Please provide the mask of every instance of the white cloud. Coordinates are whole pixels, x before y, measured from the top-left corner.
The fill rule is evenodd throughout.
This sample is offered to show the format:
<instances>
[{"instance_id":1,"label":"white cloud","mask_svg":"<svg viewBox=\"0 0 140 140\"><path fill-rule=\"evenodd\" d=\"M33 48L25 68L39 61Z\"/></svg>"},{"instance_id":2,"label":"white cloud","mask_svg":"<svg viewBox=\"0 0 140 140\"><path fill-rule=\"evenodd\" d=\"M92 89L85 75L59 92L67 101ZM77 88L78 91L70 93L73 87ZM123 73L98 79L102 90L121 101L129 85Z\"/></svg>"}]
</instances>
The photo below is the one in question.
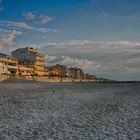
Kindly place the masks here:
<instances>
[{"instance_id":1,"label":"white cloud","mask_svg":"<svg viewBox=\"0 0 140 140\"><path fill-rule=\"evenodd\" d=\"M23 22L18 22L8 21L4 21L0 20L0 26L3 26L17 28L24 28L25 29L32 30L33 28L34 27L30 26Z\"/></svg>"},{"instance_id":2,"label":"white cloud","mask_svg":"<svg viewBox=\"0 0 140 140\"><path fill-rule=\"evenodd\" d=\"M48 29L48 32L59 32L61 30L57 29Z\"/></svg>"},{"instance_id":3,"label":"white cloud","mask_svg":"<svg viewBox=\"0 0 140 140\"><path fill-rule=\"evenodd\" d=\"M63 44L72 45L81 45L92 44L96 46L96 45L101 46L102 46L102 48L107 46L116 47L125 47L136 46L140 46L140 43L138 42L123 41L119 41L109 42L99 42L87 40L74 40L70 41Z\"/></svg>"},{"instance_id":4,"label":"white cloud","mask_svg":"<svg viewBox=\"0 0 140 140\"><path fill-rule=\"evenodd\" d=\"M14 39L17 35L21 35L23 34L19 31L13 30L0 30L0 50L2 50L4 46L11 46L13 43Z\"/></svg>"},{"instance_id":5,"label":"white cloud","mask_svg":"<svg viewBox=\"0 0 140 140\"><path fill-rule=\"evenodd\" d=\"M42 33L54 32L58 32L60 30L56 29L49 29L43 28L39 28L36 30Z\"/></svg>"},{"instance_id":6,"label":"white cloud","mask_svg":"<svg viewBox=\"0 0 140 140\"><path fill-rule=\"evenodd\" d=\"M53 17L49 16L40 15L40 17L39 17L42 24L48 24L51 20L52 22Z\"/></svg>"},{"instance_id":7,"label":"white cloud","mask_svg":"<svg viewBox=\"0 0 140 140\"><path fill-rule=\"evenodd\" d=\"M94 61L89 60L85 59L80 59L66 56L62 56L62 60L60 61L60 65L61 64L74 67L82 68L84 70L92 69L92 70L96 69L100 67L101 66Z\"/></svg>"},{"instance_id":8,"label":"white cloud","mask_svg":"<svg viewBox=\"0 0 140 140\"><path fill-rule=\"evenodd\" d=\"M31 12L25 12L27 13L23 13L23 15L27 20L31 20L35 18L35 15Z\"/></svg>"},{"instance_id":9,"label":"white cloud","mask_svg":"<svg viewBox=\"0 0 140 140\"><path fill-rule=\"evenodd\" d=\"M62 42L58 43L54 42L48 42L40 44L40 51L41 49L43 53L47 52L46 53L52 56L57 56L58 61L49 62L55 64L53 63L69 64L76 66L78 66L84 69L88 68L86 72L96 72L96 74L102 74L103 72L104 76L106 76L113 75L111 76L115 78L114 79L120 78L121 79L129 77L129 78L134 76L140 74L140 42L124 41L104 42L99 42L88 40L71 40L73 41L66 42ZM63 55L66 57L60 59L60 55L61 56ZM95 61L95 66L94 64Z\"/></svg>"},{"instance_id":10,"label":"white cloud","mask_svg":"<svg viewBox=\"0 0 140 140\"><path fill-rule=\"evenodd\" d=\"M100 65L95 62L96 61L92 61L85 59L80 59L72 57L66 56L61 56L55 57L57 56L52 56L46 55L46 60L47 64L52 65L56 64L56 63L72 67L83 68L81 69L88 71L86 70L90 69L94 70L100 68Z\"/></svg>"},{"instance_id":11,"label":"white cloud","mask_svg":"<svg viewBox=\"0 0 140 140\"><path fill-rule=\"evenodd\" d=\"M55 56L51 56L47 55L45 56L47 63L48 63L52 61L57 59L57 57Z\"/></svg>"},{"instance_id":12,"label":"white cloud","mask_svg":"<svg viewBox=\"0 0 140 140\"><path fill-rule=\"evenodd\" d=\"M45 28L39 28L36 30L42 33L48 33L48 30Z\"/></svg>"}]
</instances>

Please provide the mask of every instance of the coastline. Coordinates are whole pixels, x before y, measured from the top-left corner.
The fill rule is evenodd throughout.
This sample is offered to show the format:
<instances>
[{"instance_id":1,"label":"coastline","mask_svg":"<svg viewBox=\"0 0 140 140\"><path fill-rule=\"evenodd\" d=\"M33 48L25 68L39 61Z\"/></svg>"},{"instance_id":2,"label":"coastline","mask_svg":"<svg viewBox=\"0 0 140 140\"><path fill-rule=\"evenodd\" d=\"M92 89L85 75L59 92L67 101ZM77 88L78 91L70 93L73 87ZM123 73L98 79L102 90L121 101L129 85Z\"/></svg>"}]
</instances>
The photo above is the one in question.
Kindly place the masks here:
<instances>
[{"instance_id":1,"label":"coastline","mask_svg":"<svg viewBox=\"0 0 140 140\"><path fill-rule=\"evenodd\" d=\"M10 83L14 82L14 83L18 82L22 82L26 83L27 81L27 83L32 82L36 82L51 83L107 83L114 84L112 83L119 84L139 84L140 82L140 81L112 81L110 80L111 81L104 80L106 81L100 80L96 80L80 79L64 78L55 78L57 77L53 78L55 77L51 78L47 78L33 79L29 78L29 79L20 78L12 77L10 78L6 76L1 76L0 74L0 83L7 82L12 82Z\"/></svg>"}]
</instances>

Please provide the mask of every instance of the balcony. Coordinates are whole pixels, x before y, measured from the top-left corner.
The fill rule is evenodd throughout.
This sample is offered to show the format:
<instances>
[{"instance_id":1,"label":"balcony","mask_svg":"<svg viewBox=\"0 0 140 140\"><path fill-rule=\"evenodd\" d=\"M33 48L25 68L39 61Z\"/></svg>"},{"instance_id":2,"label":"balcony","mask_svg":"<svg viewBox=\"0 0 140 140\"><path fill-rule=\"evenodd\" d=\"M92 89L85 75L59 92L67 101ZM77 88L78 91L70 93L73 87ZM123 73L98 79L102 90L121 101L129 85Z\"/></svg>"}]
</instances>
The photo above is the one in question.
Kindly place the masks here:
<instances>
[{"instance_id":1,"label":"balcony","mask_svg":"<svg viewBox=\"0 0 140 140\"><path fill-rule=\"evenodd\" d=\"M41 61L41 62L45 61L45 59L42 55L42 57L38 56L36 57L36 61Z\"/></svg>"},{"instance_id":2,"label":"balcony","mask_svg":"<svg viewBox=\"0 0 140 140\"><path fill-rule=\"evenodd\" d=\"M19 70L22 71L33 71L33 69L31 68L20 66L19 65Z\"/></svg>"},{"instance_id":3,"label":"balcony","mask_svg":"<svg viewBox=\"0 0 140 140\"><path fill-rule=\"evenodd\" d=\"M0 62L8 62L7 58L0 58Z\"/></svg>"},{"instance_id":4,"label":"balcony","mask_svg":"<svg viewBox=\"0 0 140 140\"><path fill-rule=\"evenodd\" d=\"M44 67L35 67L35 70L38 71L44 71Z\"/></svg>"},{"instance_id":5,"label":"balcony","mask_svg":"<svg viewBox=\"0 0 140 140\"><path fill-rule=\"evenodd\" d=\"M7 68L10 69L18 69L18 67L16 66L8 65Z\"/></svg>"},{"instance_id":6,"label":"balcony","mask_svg":"<svg viewBox=\"0 0 140 140\"><path fill-rule=\"evenodd\" d=\"M37 63L36 61L35 66L36 67L40 66L38 67L44 67L44 63Z\"/></svg>"}]
</instances>

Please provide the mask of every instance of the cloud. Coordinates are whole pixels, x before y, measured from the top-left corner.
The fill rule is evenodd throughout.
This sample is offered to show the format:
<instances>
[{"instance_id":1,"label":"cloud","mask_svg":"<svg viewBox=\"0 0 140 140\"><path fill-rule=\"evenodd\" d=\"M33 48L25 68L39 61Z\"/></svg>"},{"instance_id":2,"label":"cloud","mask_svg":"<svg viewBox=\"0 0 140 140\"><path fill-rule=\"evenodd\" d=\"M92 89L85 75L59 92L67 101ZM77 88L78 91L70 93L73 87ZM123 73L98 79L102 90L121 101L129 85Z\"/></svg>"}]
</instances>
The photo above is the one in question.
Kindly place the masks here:
<instances>
[{"instance_id":1,"label":"cloud","mask_svg":"<svg viewBox=\"0 0 140 140\"><path fill-rule=\"evenodd\" d=\"M138 74L140 74L140 42L124 41L104 42L98 42L90 40L71 40L73 41L65 42L59 42L61 43L53 42L45 42L41 44L39 49L44 53L46 52L48 54L52 56L56 56L59 61L58 62L62 64L70 64L74 66L79 66L85 70L87 66L87 72L95 73L94 72L98 75L104 74L101 76L107 77L111 75L113 79L127 79L131 77L131 78L136 79L138 78ZM50 63L58 63L56 62L58 61L54 60ZM63 59L59 57L64 55L65 56Z\"/></svg>"},{"instance_id":2,"label":"cloud","mask_svg":"<svg viewBox=\"0 0 140 140\"><path fill-rule=\"evenodd\" d=\"M51 20L52 22L53 17L48 16L40 15L40 17L39 17L42 24L48 24Z\"/></svg>"},{"instance_id":3,"label":"cloud","mask_svg":"<svg viewBox=\"0 0 140 140\"><path fill-rule=\"evenodd\" d=\"M39 28L36 30L42 33L48 33L48 30L45 28Z\"/></svg>"},{"instance_id":4,"label":"cloud","mask_svg":"<svg viewBox=\"0 0 140 140\"><path fill-rule=\"evenodd\" d=\"M0 20L0 26L5 26L3 27L7 26L5 27L17 28L21 28L31 30L33 29L33 27L26 24L27 23L22 22L18 22L8 21L4 21Z\"/></svg>"},{"instance_id":5,"label":"cloud","mask_svg":"<svg viewBox=\"0 0 140 140\"><path fill-rule=\"evenodd\" d=\"M50 32L56 32L54 33L61 31L58 29L47 29L49 33Z\"/></svg>"},{"instance_id":6,"label":"cloud","mask_svg":"<svg viewBox=\"0 0 140 140\"><path fill-rule=\"evenodd\" d=\"M31 12L25 12L27 13L23 13L23 15L27 20L31 20L35 18L35 15Z\"/></svg>"},{"instance_id":7,"label":"cloud","mask_svg":"<svg viewBox=\"0 0 140 140\"><path fill-rule=\"evenodd\" d=\"M56 29L49 29L43 28L39 28L36 30L42 33L54 32L58 32L60 30Z\"/></svg>"},{"instance_id":8,"label":"cloud","mask_svg":"<svg viewBox=\"0 0 140 140\"><path fill-rule=\"evenodd\" d=\"M53 61L57 59L57 57L55 56L51 56L47 55L45 56L47 63L48 63Z\"/></svg>"},{"instance_id":9,"label":"cloud","mask_svg":"<svg viewBox=\"0 0 140 140\"><path fill-rule=\"evenodd\" d=\"M57 64L65 65L71 67L83 68L81 69L88 71L86 70L90 69L94 70L99 68L101 66L94 61L92 61L85 59L80 59L67 56L61 56L55 57L57 56L52 56L46 55L46 61L48 65L52 65Z\"/></svg>"},{"instance_id":10,"label":"cloud","mask_svg":"<svg viewBox=\"0 0 140 140\"><path fill-rule=\"evenodd\" d=\"M9 46L13 45L14 38L19 35L23 35L22 34L20 31L12 30L0 30L0 50L2 50L5 46Z\"/></svg>"},{"instance_id":11,"label":"cloud","mask_svg":"<svg viewBox=\"0 0 140 140\"><path fill-rule=\"evenodd\" d=\"M58 63L65 65L75 67L82 68L82 69L87 71L89 69L95 69L100 67L100 65L96 63L96 62L92 60L93 61L85 59L80 59L67 56L62 56L62 60Z\"/></svg>"}]
</instances>

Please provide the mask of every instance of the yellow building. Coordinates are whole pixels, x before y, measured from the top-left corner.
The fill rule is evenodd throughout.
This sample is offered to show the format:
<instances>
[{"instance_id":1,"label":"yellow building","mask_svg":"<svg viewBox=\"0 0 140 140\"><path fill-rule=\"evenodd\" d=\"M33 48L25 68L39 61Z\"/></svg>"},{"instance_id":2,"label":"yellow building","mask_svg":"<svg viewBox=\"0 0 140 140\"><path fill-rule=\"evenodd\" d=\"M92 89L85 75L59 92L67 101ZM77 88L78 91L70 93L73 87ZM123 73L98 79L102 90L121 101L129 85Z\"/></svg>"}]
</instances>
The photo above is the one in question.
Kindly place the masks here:
<instances>
[{"instance_id":1,"label":"yellow building","mask_svg":"<svg viewBox=\"0 0 140 140\"><path fill-rule=\"evenodd\" d=\"M1 68L1 72L6 75L13 76L17 76L18 74L18 64L17 60L13 57L5 54L0 53L0 58Z\"/></svg>"},{"instance_id":2,"label":"yellow building","mask_svg":"<svg viewBox=\"0 0 140 140\"><path fill-rule=\"evenodd\" d=\"M33 69L33 73L32 75L36 77L43 77L45 75L45 71L44 69L45 65L44 62L45 64L45 59L44 55L40 54L37 50L38 49L32 48L31 48L25 47L27 48L22 48L16 49L16 50L12 52L12 56L16 58L17 59L20 66L21 67L22 65L25 69L25 67L30 68L30 74L31 72L32 74L31 69ZM22 67L21 69L23 69Z\"/></svg>"},{"instance_id":3,"label":"yellow building","mask_svg":"<svg viewBox=\"0 0 140 140\"><path fill-rule=\"evenodd\" d=\"M44 76L45 74L45 63L44 65L45 58L42 54L38 53L36 53L36 62L34 64L34 69L35 75L40 76Z\"/></svg>"},{"instance_id":4,"label":"yellow building","mask_svg":"<svg viewBox=\"0 0 140 140\"><path fill-rule=\"evenodd\" d=\"M61 65L57 64L55 66L51 66L48 68L50 72L49 71L50 75L50 76L59 77L66 77L66 66Z\"/></svg>"},{"instance_id":5,"label":"yellow building","mask_svg":"<svg viewBox=\"0 0 140 140\"><path fill-rule=\"evenodd\" d=\"M24 78L28 79L26 78L32 78L32 77L34 73L33 70L34 72L33 68L29 68L23 65L19 65L18 67L18 71L19 77Z\"/></svg>"}]
</instances>

